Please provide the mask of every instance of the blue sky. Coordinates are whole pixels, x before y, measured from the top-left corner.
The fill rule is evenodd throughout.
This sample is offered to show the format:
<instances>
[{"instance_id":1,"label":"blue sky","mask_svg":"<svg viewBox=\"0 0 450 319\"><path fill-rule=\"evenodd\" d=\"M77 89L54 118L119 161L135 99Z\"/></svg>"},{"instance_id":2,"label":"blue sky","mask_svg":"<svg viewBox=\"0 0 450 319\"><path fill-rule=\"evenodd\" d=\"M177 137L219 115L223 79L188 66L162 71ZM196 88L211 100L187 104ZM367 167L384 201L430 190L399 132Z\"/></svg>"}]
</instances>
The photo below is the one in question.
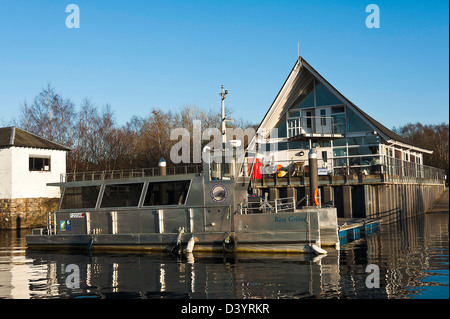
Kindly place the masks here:
<instances>
[{"instance_id":1,"label":"blue sky","mask_svg":"<svg viewBox=\"0 0 450 319\"><path fill-rule=\"evenodd\" d=\"M220 110L220 85L224 84L229 93L226 104L233 110L233 116L259 123L276 96L297 58L297 42L300 41L300 54L339 91L374 118L390 128L417 121L430 125L449 121L449 6L448 1L246 1L140 1L51 0L27 1L0 0L0 125L6 125L19 114L20 104L25 100L29 102L50 82L61 95L72 100L78 106L85 96L98 106L110 104L120 125L135 115L146 116L153 107L176 111L186 105L196 105L206 110L213 109ZM66 5L76 3L80 9L80 29L66 29ZM380 9L380 29L366 28L366 5L376 3Z\"/></svg>"}]
</instances>

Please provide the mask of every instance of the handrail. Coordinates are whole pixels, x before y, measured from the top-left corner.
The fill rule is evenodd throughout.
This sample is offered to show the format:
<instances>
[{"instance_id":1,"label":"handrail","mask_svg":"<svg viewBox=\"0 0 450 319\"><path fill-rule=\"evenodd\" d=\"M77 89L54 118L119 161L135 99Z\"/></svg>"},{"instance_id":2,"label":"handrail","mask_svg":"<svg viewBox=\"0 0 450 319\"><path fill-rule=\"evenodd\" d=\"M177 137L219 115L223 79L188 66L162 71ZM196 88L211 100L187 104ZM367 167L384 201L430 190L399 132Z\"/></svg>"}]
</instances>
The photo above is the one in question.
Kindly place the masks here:
<instances>
[{"instance_id":1,"label":"handrail","mask_svg":"<svg viewBox=\"0 0 450 319\"><path fill-rule=\"evenodd\" d=\"M287 117L287 124L286 128L288 137L294 137L303 134L311 134L309 133L317 134L345 134L345 128L344 123L341 123L341 121L336 121L335 117L327 116L297 116L293 117Z\"/></svg>"},{"instance_id":2,"label":"handrail","mask_svg":"<svg viewBox=\"0 0 450 319\"><path fill-rule=\"evenodd\" d=\"M131 178L160 176L160 167L155 167L153 168L133 169L115 170L95 171L81 172L65 173L61 174L60 178L60 182L88 181L93 180L120 179L127 178ZM197 174L202 173L203 169L202 165L189 165L187 166L172 166L166 168L166 175L191 174Z\"/></svg>"},{"instance_id":3,"label":"handrail","mask_svg":"<svg viewBox=\"0 0 450 319\"><path fill-rule=\"evenodd\" d=\"M339 157L332 158L325 162L321 159L318 159L318 166L322 171L321 175L327 173L329 179L339 176L361 176L362 181L366 175L371 179L378 177L381 181L386 182L403 180L414 181L420 183L427 183L431 182L436 183L445 183L445 170L425 165L394 158L379 154L365 155ZM257 180L263 181L267 178L275 178L278 180L292 180L293 177L304 180L309 177L308 171L309 165L308 160L293 160L275 161L272 163L263 163L259 171L261 178L255 178L256 174L252 175L252 181L258 184ZM337 166L332 165L334 159L338 159L367 158L377 159L368 164ZM280 169L278 165L282 165Z\"/></svg>"},{"instance_id":4,"label":"handrail","mask_svg":"<svg viewBox=\"0 0 450 319\"><path fill-rule=\"evenodd\" d=\"M256 202L249 202L249 201L239 204L240 209L239 211L241 215L243 214L248 215L246 214L251 214L259 212L266 213L277 213L287 211L293 211L296 209L296 205L294 197L278 198L271 201L266 198L259 197L260 200Z\"/></svg>"}]
</instances>

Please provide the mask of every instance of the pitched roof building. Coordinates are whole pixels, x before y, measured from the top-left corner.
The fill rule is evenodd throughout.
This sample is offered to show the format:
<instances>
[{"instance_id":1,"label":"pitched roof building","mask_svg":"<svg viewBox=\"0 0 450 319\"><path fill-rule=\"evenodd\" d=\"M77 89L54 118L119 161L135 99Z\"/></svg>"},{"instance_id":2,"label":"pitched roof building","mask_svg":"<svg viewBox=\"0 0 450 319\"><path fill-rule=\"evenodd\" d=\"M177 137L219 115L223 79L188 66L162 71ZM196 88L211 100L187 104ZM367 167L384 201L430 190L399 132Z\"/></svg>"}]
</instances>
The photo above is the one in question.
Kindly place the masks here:
<instances>
[{"instance_id":1,"label":"pitched roof building","mask_svg":"<svg viewBox=\"0 0 450 319\"><path fill-rule=\"evenodd\" d=\"M321 172L334 175L339 175L350 167L358 174L368 174L378 168L373 165L386 164L390 170L405 162L423 165L423 153L432 153L432 151L415 145L378 122L344 96L322 76L303 58L299 57L273 102L260 124L258 133L263 135L267 142L277 145L277 152L266 153L266 156L277 156L276 160L284 166L288 166L294 161L307 162L307 150L316 146ZM266 151L270 149L267 143Z\"/></svg>"}]
</instances>

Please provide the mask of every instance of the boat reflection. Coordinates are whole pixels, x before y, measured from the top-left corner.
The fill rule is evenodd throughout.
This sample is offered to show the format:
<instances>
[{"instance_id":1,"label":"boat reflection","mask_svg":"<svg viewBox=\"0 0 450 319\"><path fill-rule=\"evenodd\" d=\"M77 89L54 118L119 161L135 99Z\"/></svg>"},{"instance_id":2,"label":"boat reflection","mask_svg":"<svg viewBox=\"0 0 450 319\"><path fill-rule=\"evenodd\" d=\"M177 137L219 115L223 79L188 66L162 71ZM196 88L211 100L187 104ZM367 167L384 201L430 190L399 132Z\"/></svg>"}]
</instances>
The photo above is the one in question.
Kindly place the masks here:
<instances>
[{"instance_id":1,"label":"boat reflection","mask_svg":"<svg viewBox=\"0 0 450 319\"><path fill-rule=\"evenodd\" d=\"M36 298L142 298L170 299L209 298L214 299L229 298L316 298L320 296L323 285L339 285L339 251L332 252L326 256L275 254L228 254L196 253L181 257L176 257L169 254L106 254L87 255L68 253L33 252L26 253L34 265L47 266L47 284L35 286L30 282L31 297Z\"/></svg>"},{"instance_id":2,"label":"boat reflection","mask_svg":"<svg viewBox=\"0 0 450 319\"><path fill-rule=\"evenodd\" d=\"M397 298L448 298L448 212L421 215L401 222L382 226L380 231L342 246L340 251L329 250L328 254L319 259L312 255L282 254L242 254L230 255L199 253L179 258L166 253L136 254L94 254L90 256L87 252L80 253L32 251L26 249L23 235L12 232L0 232L0 298L26 299L33 298L139 298L166 299L188 298L207 299L226 298L233 299L256 298L341 298L359 299L374 298L392 299ZM379 269L380 288L370 288L365 284L369 274L366 270L368 265L376 265ZM79 280L75 282L72 269L79 268Z\"/></svg>"}]
</instances>

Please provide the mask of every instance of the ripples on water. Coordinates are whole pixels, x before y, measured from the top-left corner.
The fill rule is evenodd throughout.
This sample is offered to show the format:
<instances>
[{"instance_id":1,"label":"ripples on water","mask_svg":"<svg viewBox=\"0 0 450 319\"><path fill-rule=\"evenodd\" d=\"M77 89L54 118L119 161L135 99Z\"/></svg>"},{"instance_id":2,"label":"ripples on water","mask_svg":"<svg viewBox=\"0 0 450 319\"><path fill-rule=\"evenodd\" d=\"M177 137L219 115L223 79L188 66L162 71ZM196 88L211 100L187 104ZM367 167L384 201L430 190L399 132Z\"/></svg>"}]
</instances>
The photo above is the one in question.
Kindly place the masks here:
<instances>
[{"instance_id":1,"label":"ripples on water","mask_svg":"<svg viewBox=\"0 0 450 319\"><path fill-rule=\"evenodd\" d=\"M343 246L340 251L330 251L324 258L305 255L268 255L246 254L231 255L211 254L195 254L188 259L174 257L168 254L113 254L55 253L27 251L24 239L25 232L0 231L0 298L15 299L61 298L116 298L185 299L189 298L208 299L228 298L237 299L264 298L276 299L319 298L362 299L449 298L448 213L430 213L389 225L382 225L380 231ZM369 273L365 271L368 264L378 265L380 272L379 288L368 288L365 283ZM79 270L79 287L73 287L76 277L67 277L74 272L66 272L68 265L75 265Z\"/></svg>"}]
</instances>

